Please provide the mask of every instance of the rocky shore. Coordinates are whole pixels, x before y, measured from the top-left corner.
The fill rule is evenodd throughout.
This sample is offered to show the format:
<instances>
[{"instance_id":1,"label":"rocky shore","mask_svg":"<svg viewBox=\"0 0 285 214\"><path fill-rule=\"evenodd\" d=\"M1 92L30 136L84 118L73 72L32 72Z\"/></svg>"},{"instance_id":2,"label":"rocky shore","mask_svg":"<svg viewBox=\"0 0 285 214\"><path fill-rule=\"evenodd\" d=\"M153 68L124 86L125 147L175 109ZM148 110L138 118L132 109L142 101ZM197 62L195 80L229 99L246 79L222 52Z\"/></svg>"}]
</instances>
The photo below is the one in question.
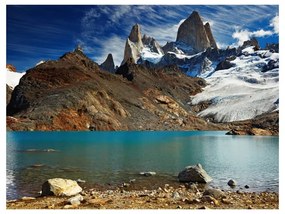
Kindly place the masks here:
<instances>
[{"instance_id":1,"label":"rocky shore","mask_svg":"<svg viewBox=\"0 0 285 214\"><path fill-rule=\"evenodd\" d=\"M204 189L199 187L195 184L190 185L186 184L183 184L178 187L173 187L166 184L165 185L153 190L128 190L128 186L118 188L114 190L106 190L88 189L84 190L79 194L73 197L61 196L43 196L35 198L31 197L24 197L18 200L7 201L6 205L8 209L279 209L279 194L270 192L252 193L237 191L225 191L217 189Z\"/></svg>"},{"instance_id":2,"label":"rocky shore","mask_svg":"<svg viewBox=\"0 0 285 214\"><path fill-rule=\"evenodd\" d=\"M178 180L181 181L174 184L176 185L164 184L152 189L144 187L137 189L135 179L114 188L105 189L101 190L97 188L83 188L78 184L86 181L75 181L68 179L58 178L48 179L42 186L41 196L37 197L23 197L18 200L13 200L7 201L7 209L279 209L279 194L272 192L263 192L259 193L253 192L246 192L241 189L236 190L237 183L234 179L229 180L228 184L233 190L227 191L205 185L213 179L203 170L201 163L193 166L188 166L178 174ZM141 175L147 177L156 175L156 172L142 172ZM248 189L248 184L243 188Z\"/></svg>"}]
</instances>

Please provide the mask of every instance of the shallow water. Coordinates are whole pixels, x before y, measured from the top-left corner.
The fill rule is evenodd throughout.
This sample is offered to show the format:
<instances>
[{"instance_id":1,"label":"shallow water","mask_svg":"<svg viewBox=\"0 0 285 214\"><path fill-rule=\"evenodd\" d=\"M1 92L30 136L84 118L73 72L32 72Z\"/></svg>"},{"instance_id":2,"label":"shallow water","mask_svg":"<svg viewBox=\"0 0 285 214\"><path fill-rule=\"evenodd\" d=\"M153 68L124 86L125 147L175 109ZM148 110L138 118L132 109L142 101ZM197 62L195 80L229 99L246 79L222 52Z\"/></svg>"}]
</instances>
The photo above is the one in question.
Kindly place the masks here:
<instances>
[{"instance_id":1,"label":"shallow water","mask_svg":"<svg viewBox=\"0 0 285 214\"><path fill-rule=\"evenodd\" d=\"M201 163L203 167L214 180L209 185L226 189L231 189L227 185L228 179L235 179L239 184L234 190L242 188L247 184L251 187L246 191L271 191L278 192L279 179L278 137L252 136L227 136L223 131L191 131L187 132L171 131L154 132L150 131L132 131L128 132L7 132L7 200L35 194L41 189L41 185L46 179L57 177L86 180L85 186L112 186L127 182L131 179L135 179L138 187L154 188L167 183L175 185L180 185L177 181L177 175L185 166ZM155 171L157 175L150 177L139 176L140 171Z\"/></svg>"}]
</instances>

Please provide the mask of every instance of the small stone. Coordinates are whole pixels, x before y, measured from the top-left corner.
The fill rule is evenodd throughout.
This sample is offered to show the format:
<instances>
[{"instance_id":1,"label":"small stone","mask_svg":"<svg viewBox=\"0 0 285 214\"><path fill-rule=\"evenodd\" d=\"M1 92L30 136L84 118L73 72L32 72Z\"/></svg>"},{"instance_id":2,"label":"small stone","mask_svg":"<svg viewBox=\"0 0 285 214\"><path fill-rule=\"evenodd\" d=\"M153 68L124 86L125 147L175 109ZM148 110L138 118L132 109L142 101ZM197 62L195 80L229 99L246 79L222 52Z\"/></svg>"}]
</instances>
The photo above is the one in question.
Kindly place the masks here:
<instances>
[{"instance_id":1,"label":"small stone","mask_svg":"<svg viewBox=\"0 0 285 214\"><path fill-rule=\"evenodd\" d=\"M210 209L206 206L201 206L203 207L197 208L200 209Z\"/></svg>"},{"instance_id":2,"label":"small stone","mask_svg":"<svg viewBox=\"0 0 285 214\"><path fill-rule=\"evenodd\" d=\"M83 196L79 195L77 195L73 197L68 199L68 202L72 205L80 205L80 202L83 201Z\"/></svg>"},{"instance_id":3,"label":"small stone","mask_svg":"<svg viewBox=\"0 0 285 214\"><path fill-rule=\"evenodd\" d=\"M203 183L207 183L211 181L212 181L212 179L202 167L202 165L200 164L199 164L192 166L188 166L178 174L178 178L180 182L194 182Z\"/></svg>"},{"instance_id":4,"label":"small stone","mask_svg":"<svg viewBox=\"0 0 285 214\"><path fill-rule=\"evenodd\" d=\"M139 174L147 177L151 176L156 175L156 172L148 171L150 172L140 172Z\"/></svg>"},{"instance_id":5,"label":"small stone","mask_svg":"<svg viewBox=\"0 0 285 214\"><path fill-rule=\"evenodd\" d=\"M81 179L77 179L77 181L76 179L77 183L86 183L86 181Z\"/></svg>"},{"instance_id":6,"label":"small stone","mask_svg":"<svg viewBox=\"0 0 285 214\"><path fill-rule=\"evenodd\" d=\"M66 205L62 208L65 209L72 209L78 207L75 205L68 205L70 204Z\"/></svg>"},{"instance_id":7,"label":"small stone","mask_svg":"<svg viewBox=\"0 0 285 214\"><path fill-rule=\"evenodd\" d=\"M223 199L221 201L225 204L233 204L231 201L225 198L221 198Z\"/></svg>"},{"instance_id":8,"label":"small stone","mask_svg":"<svg viewBox=\"0 0 285 214\"><path fill-rule=\"evenodd\" d=\"M172 198L176 200L181 198L180 197L180 196L178 192L173 192L172 194Z\"/></svg>"},{"instance_id":9,"label":"small stone","mask_svg":"<svg viewBox=\"0 0 285 214\"><path fill-rule=\"evenodd\" d=\"M233 187L237 186L237 182L235 180L231 179L232 180L229 180L227 184L232 187Z\"/></svg>"},{"instance_id":10,"label":"small stone","mask_svg":"<svg viewBox=\"0 0 285 214\"><path fill-rule=\"evenodd\" d=\"M224 196L224 192L223 192L219 189L210 188L210 189L205 190L205 193L204 191L203 196L208 195L213 197L217 199L222 197Z\"/></svg>"},{"instance_id":11,"label":"small stone","mask_svg":"<svg viewBox=\"0 0 285 214\"><path fill-rule=\"evenodd\" d=\"M247 189L250 187L247 185L243 186Z\"/></svg>"},{"instance_id":12,"label":"small stone","mask_svg":"<svg viewBox=\"0 0 285 214\"><path fill-rule=\"evenodd\" d=\"M179 209L182 209L182 206L179 205L175 208Z\"/></svg>"},{"instance_id":13,"label":"small stone","mask_svg":"<svg viewBox=\"0 0 285 214\"><path fill-rule=\"evenodd\" d=\"M25 196L20 199L22 200L26 200L24 201L29 200L35 200L37 198L33 197L29 197Z\"/></svg>"},{"instance_id":14,"label":"small stone","mask_svg":"<svg viewBox=\"0 0 285 214\"><path fill-rule=\"evenodd\" d=\"M131 185L128 183L123 183L123 185L121 186L125 187L129 187Z\"/></svg>"},{"instance_id":15,"label":"small stone","mask_svg":"<svg viewBox=\"0 0 285 214\"><path fill-rule=\"evenodd\" d=\"M208 202L213 204L217 206L219 205L219 201L215 199L215 198L211 196L206 195L204 196L200 199L204 202Z\"/></svg>"},{"instance_id":16,"label":"small stone","mask_svg":"<svg viewBox=\"0 0 285 214\"><path fill-rule=\"evenodd\" d=\"M133 183L137 180L136 179L132 179L128 182Z\"/></svg>"}]
</instances>

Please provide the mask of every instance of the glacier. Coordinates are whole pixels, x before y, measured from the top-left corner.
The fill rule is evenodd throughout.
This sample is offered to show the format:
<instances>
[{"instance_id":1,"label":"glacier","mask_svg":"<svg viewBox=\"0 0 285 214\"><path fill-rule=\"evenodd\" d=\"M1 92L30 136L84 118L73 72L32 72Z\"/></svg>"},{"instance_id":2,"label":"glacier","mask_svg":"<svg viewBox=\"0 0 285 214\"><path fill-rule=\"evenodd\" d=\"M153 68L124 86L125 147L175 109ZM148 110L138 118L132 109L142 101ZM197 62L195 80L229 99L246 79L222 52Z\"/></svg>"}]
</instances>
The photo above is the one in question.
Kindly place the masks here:
<instances>
[{"instance_id":1,"label":"glacier","mask_svg":"<svg viewBox=\"0 0 285 214\"><path fill-rule=\"evenodd\" d=\"M279 109L279 53L272 53L268 50L253 51L253 47L248 47L242 51L242 55L239 56L234 60L230 62L235 65L229 69L213 71L213 68L202 74L199 76L204 77L208 85L204 89L204 91L194 96L191 96L191 104L194 105L204 101L210 101L212 105L197 114L199 116L212 119L217 122L230 122L251 119L263 113L275 111ZM265 71L263 69L270 61L274 61L275 67L272 69Z\"/></svg>"}]
</instances>

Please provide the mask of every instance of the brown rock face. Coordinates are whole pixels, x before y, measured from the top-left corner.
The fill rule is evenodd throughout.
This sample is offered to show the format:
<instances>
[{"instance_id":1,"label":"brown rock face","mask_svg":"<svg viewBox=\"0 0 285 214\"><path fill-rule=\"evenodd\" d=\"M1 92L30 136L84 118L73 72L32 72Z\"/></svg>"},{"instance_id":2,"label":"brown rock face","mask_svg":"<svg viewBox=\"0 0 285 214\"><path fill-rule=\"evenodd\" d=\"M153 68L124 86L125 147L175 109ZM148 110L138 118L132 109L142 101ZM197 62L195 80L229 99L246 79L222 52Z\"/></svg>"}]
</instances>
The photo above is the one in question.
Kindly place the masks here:
<instances>
[{"instance_id":1,"label":"brown rock face","mask_svg":"<svg viewBox=\"0 0 285 214\"><path fill-rule=\"evenodd\" d=\"M112 54L111 53L109 54L108 55L106 59L100 66L101 69L102 67L102 69L110 72L113 73L115 72L115 66Z\"/></svg>"},{"instance_id":2,"label":"brown rock face","mask_svg":"<svg viewBox=\"0 0 285 214\"><path fill-rule=\"evenodd\" d=\"M211 47L211 43L209 38L208 37L206 30L204 26L201 18L198 12L197 11L193 11L193 12L179 27L176 41L179 42L183 42L191 46L198 52L202 51L209 47Z\"/></svg>"},{"instance_id":3,"label":"brown rock face","mask_svg":"<svg viewBox=\"0 0 285 214\"><path fill-rule=\"evenodd\" d=\"M135 24L132 28L132 29L128 38L125 45L124 58L121 64L123 64L130 58L132 58L134 60L135 64L140 56L140 51L141 51L143 47L142 38L140 28L141 27L137 24Z\"/></svg>"},{"instance_id":4,"label":"brown rock face","mask_svg":"<svg viewBox=\"0 0 285 214\"><path fill-rule=\"evenodd\" d=\"M211 29L210 24L207 22L204 26L207 36L210 42L210 46L213 48L217 48L217 45L213 36Z\"/></svg>"}]
</instances>

